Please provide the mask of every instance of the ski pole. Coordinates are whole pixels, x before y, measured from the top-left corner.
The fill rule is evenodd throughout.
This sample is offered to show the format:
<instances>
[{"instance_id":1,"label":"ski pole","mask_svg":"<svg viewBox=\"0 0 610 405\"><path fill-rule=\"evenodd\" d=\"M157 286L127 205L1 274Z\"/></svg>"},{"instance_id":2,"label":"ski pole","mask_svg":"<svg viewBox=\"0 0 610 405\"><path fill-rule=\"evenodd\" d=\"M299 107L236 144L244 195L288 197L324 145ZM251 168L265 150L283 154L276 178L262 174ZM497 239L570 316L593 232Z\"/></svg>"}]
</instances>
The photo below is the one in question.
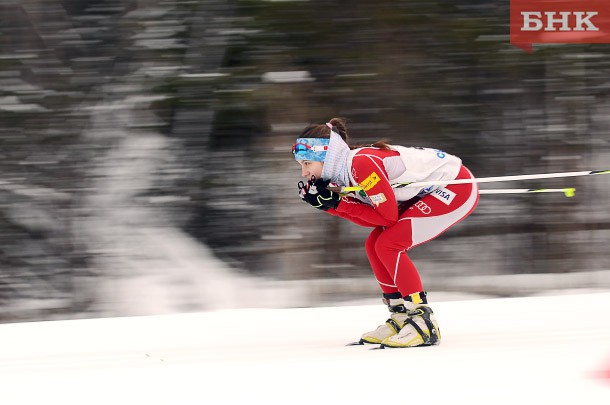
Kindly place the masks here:
<instances>
[{"instance_id":1,"label":"ski pole","mask_svg":"<svg viewBox=\"0 0 610 405\"><path fill-rule=\"evenodd\" d=\"M490 177L467 179L430 181L406 183L393 184L393 188L400 188L404 187L411 188L419 188L438 185L443 186L453 184L482 183L493 182L500 182L524 180L537 179L559 178L583 176L607 174L610 174L610 169L605 170L583 171L539 174L504 176ZM328 187L329 190L337 192L344 192L359 191L363 188L359 186L351 186L349 187Z\"/></svg>"},{"instance_id":2,"label":"ski pole","mask_svg":"<svg viewBox=\"0 0 610 405\"><path fill-rule=\"evenodd\" d=\"M576 188L560 188L554 189L540 188L538 189L487 189L479 190L479 194L483 195L500 194L515 194L538 193L563 193L566 197L570 198L575 196ZM347 191L358 191L363 189L360 187L345 187L344 190ZM329 187L329 190L339 192L333 188Z\"/></svg>"},{"instance_id":3,"label":"ski pole","mask_svg":"<svg viewBox=\"0 0 610 405\"><path fill-rule=\"evenodd\" d=\"M567 197L574 197L575 193L575 188L570 188L548 189L542 188L540 189L493 189L479 190L479 194L509 194L532 193L563 193Z\"/></svg>"}]
</instances>

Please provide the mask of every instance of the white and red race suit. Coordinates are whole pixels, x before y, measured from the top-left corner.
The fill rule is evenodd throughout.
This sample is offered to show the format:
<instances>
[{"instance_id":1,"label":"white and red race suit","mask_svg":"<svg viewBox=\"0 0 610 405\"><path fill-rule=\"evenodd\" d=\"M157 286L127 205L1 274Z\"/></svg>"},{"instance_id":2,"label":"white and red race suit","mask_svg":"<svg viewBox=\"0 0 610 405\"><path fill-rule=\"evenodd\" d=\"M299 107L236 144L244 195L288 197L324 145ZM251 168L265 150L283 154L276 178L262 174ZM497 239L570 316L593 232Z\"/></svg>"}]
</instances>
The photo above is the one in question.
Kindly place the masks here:
<instances>
[{"instance_id":1,"label":"white and red race suit","mask_svg":"<svg viewBox=\"0 0 610 405\"><path fill-rule=\"evenodd\" d=\"M429 187L424 189L397 187L400 183L474 178L458 157L434 149L391 146L391 150L368 147L351 150L348 159L351 186L359 185L364 190L343 197L336 209L329 209L327 213L347 219L361 226L375 227L365 243L366 252L376 278L384 293L389 294L400 292L403 297L424 290L417 269L407 255L409 249L433 239L472 213L478 203L479 195L476 183Z\"/></svg>"}]
</instances>

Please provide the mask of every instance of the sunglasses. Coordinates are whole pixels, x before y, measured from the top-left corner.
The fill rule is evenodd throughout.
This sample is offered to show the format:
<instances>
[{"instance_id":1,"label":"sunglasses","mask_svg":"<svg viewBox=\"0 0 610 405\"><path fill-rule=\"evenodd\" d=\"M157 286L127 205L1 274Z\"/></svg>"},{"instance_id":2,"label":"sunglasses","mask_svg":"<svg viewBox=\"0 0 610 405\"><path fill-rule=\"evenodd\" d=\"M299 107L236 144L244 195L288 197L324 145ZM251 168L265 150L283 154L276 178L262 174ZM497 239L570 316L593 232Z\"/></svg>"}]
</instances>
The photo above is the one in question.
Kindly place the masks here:
<instances>
[{"instance_id":1,"label":"sunglasses","mask_svg":"<svg viewBox=\"0 0 610 405\"><path fill-rule=\"evenodd\" d=\"M307 150L311 150L314 152L323 152L328 150L328 146L316 145L312 146L302 143L295 143L292 147L292 153L294 154L302 152L306 152Z\"/></svg>"}]
</instances>

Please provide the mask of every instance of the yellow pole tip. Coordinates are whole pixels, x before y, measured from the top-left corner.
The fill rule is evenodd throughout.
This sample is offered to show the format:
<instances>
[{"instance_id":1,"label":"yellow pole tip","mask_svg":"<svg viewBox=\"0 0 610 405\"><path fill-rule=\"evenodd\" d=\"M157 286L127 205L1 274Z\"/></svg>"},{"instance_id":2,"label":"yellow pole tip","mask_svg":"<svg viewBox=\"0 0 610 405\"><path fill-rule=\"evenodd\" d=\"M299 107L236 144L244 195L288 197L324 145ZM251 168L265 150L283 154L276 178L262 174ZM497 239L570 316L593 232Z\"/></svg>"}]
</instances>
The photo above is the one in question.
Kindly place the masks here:
<instances>
[{"instance_id":1,"label":"yellow pole tip","mask_svg":"<svg viewBox=\"0 0 610 405\"><path fill-rule=\"evenodd\" d=\"M568 188L564 190L564 192L565 196L569 198L575 196L575 188Z\"/></svg>"}]
</instances>

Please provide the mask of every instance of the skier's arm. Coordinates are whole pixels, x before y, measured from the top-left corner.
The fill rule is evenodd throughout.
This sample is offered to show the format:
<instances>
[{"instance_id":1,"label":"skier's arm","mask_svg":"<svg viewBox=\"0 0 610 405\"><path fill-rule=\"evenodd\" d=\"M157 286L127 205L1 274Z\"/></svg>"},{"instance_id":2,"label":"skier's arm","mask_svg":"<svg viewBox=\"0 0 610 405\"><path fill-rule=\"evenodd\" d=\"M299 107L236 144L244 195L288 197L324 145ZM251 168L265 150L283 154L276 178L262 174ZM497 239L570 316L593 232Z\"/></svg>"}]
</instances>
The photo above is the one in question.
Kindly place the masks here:
<instances>
[{"instance_id":1,"label":"skier's arm","mask_svg":"<svg viewBox=\"0 0 610 405\"><path fill-rule=\"evenodd\" d=\"M347 215L354 218L358 218L374 226L391 226L397 222L398 218L398 208L396 198L393 190L389 182L381 160L369 155L355 155L352 162L352 174L354 178L360 185L373 205L369 205L360 203L350 203L342 200L335 209L338 213Z\"/></svg>"},{"instance_id":2,"label":"skier's arm","mask_svg":"<svg viewBox=\"0 0 610 405\"><path fill-rule=\"evenodd\" d=\"M344 211L338 211L335 209L329 209L326 213L346 219L360 226L367 227L377 227L378 225L367 221L361 218L353 216ZM344 204L356 204L367 205L349 196L344 196L339 205Z\"/></svg>"}]
</instances>

